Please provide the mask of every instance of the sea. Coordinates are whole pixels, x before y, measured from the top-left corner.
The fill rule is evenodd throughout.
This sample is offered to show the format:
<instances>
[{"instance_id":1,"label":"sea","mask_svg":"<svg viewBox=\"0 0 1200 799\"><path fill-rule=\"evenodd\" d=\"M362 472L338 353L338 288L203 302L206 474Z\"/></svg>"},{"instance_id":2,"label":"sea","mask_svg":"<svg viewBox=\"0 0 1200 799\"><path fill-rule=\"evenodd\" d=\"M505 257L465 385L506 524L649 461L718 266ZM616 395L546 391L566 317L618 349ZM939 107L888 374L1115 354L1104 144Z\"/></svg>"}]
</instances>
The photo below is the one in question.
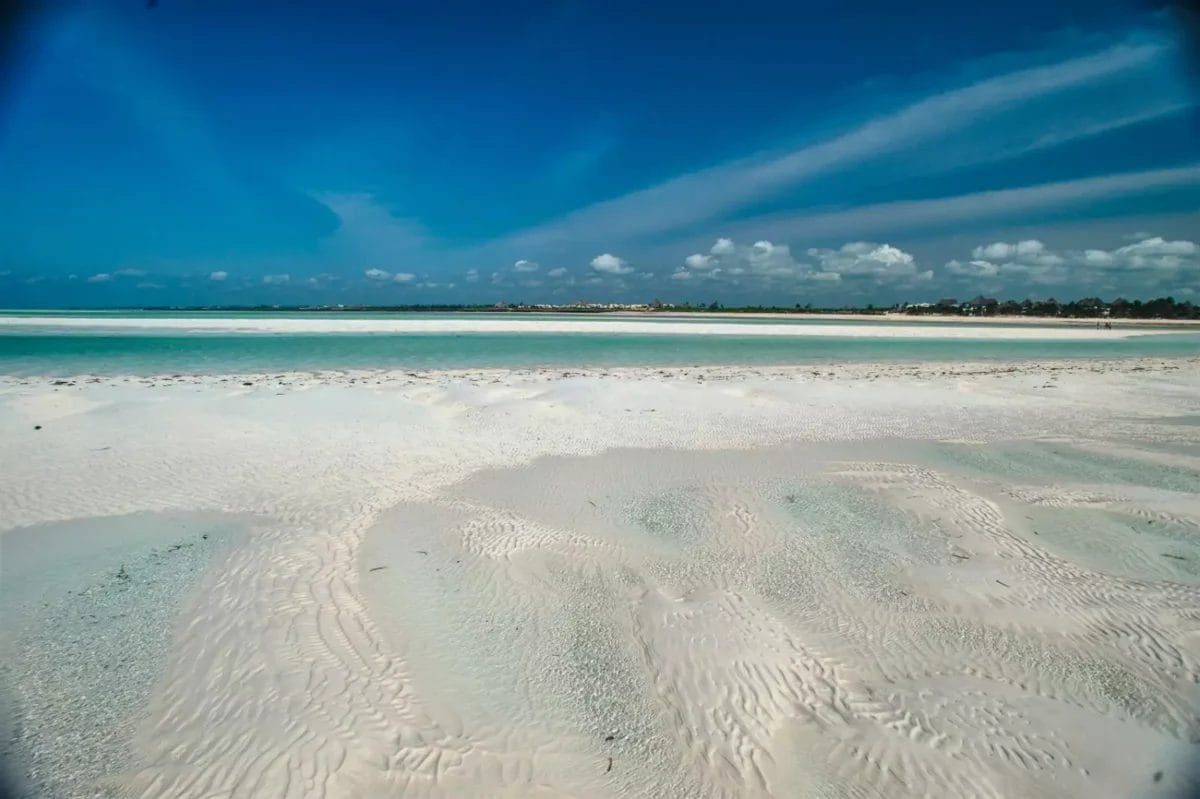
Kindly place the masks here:
<instances>
[{"instance_id":1,"label":"sea","mask_svg":"<svg viewBox=\"0 0 1200 799\"><path fill-rule=\"evenodd\" d=\"M803 334L806 326L831 324L829 319L639 316L635 321L684 323L696 327L696 334L623 333L622 315L449 313L212 311L0 311L0 375L27 376L198 374L377 369L427 369L831 364L836 363L995 361L1200 355L1200 330L1183 327L1155 335L1074 340L1054 338L1057 327L1031 322L1017 325L1046 332L1046 338L966 339L936 335L914 338L862 335L851 337ZM470 332L238 332L154 327L157 319L275 319L494 320L500 322L537 320L602 322L600 330L542 333L524 331ZM716 322L750 327L763 324L796 326L795 336L705 335L704 325ZM890 318L852 323L860 326L917 327L951 331L947 322ZM104 327L112 319L146 320L146 327ZM22 326L2 325L4 317L22 317ZM997 330L1013 330L1012 323L993 325ZM30 323L30 318L45 318L46 324ZM54 323L66 316L73 324Z\"/></svg>"}]
</instances>

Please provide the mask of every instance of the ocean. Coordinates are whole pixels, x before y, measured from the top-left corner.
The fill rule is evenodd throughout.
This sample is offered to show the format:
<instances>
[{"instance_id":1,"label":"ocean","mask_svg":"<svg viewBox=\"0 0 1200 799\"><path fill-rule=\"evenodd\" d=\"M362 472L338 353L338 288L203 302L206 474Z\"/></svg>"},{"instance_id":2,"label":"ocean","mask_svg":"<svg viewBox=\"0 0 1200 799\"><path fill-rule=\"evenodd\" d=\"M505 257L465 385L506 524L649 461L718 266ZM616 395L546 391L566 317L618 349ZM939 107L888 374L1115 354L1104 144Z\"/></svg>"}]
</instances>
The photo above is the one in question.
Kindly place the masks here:
<instances>
[{"instance_id":1,"label":"ocean","mask_svg":"<svg viewBox=\"0 0 1200 799\"><path fill-rule=\"evenodd\" d=\"M813 364L859 362L1015 360L1200 355L1200 332L1184 331L1127 337L1060 338L1064 327L1033 324L970 325L973 331L994 331L995 337L961 338L953 334L965 326L918 320L836 323L855 335L815 335L829 320L803 319L636 317L566 314L448 314L212 312L5 312L0 315L0 374L19 376L96 374L235 373L345 369L418 369ZM228 321L231 325L290 320L344 322L351 320L477 324L495 322L495 330L417 330L371 332L249 331L164 326L171 320ZM537 322L589 323L588 332L535 332L507 330L504 324ZM783 335L752 335L766 325L794 328ZM894 336L895 329L919 329L919 337ZM653 329L672 322L673 335L659 335ZM730 326L746 327L747 335L729 333ZM725 334L709 335L713 324L720 324ZM137 326L114 327L114 320ZM680 324L696 328L679 333Z\"/></svg>"}]
</instances>

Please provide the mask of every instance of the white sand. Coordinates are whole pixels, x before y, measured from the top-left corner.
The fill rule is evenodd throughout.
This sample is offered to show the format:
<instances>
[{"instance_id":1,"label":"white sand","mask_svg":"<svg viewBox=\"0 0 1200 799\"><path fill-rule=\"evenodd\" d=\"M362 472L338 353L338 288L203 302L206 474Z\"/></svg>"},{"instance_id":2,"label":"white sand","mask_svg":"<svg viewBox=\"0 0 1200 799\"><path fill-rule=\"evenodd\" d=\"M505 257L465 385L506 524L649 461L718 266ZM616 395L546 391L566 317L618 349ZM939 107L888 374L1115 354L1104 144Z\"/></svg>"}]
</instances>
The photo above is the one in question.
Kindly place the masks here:
<instances>
[{"instance_id":1,"label":"white sand","mask_svg":"<svg viewBox=\"0 0 1200 799\"><path fill-rule=\"evenodd\" d=\"M629 317L612 317L604 320L558 319L480 318L413 319L409 318L335 318L314 316L305 318L169 317L25 317L0 315L0 328L34 328L49 327L98 330L251 333L575 333L604 334L762 336L995 340L1098 340L1171 333L1168 329L1120 327L1113 330L1055 325L1038 327L951 325L875 324L737 324L696 317L691 321L634 321Z\"/></svg>"},{"instance_id":2,"label":"white sand","mask_svg":"<svg viewBox=\"0 0 1200 799\"><path fill-rule=\"evenodd\" d=\"M1154 360L1039 364L529 371L76 379L60 386L37 378L0 379L0 518L3 528L150 511L250 513L260 522L249 539L214 565L180 617L130 763L116 766L107 783L119 796L664 796L1171 795L1186 777L1181 758L1197 756L1195 684L1200 678L1200 598L1189 541L1200 529L1200 500L1174 483L1199 470L1200 360ZM1143 466L1037 474L1029 464L992 475L940 458L927 442L954 440L981 457L1003 442L1061 441ZM1083 561L1073 525L1099 511L1161 525L1183 543L1129 545L1107 527L1108 561ZM814 538L804 545L776 500L796 475L804 476L797 517ZM1057 525L1058 536L1036 535L1033 523Z\"/></svg>"},{"instance_id":3,"label":"white sand","mask_svg":"<svg viewBox=\"0 0 1200 799\"><path fill-rule=\"evenodd\" d=\"M707 319L734 318L812 320L830 320L846 322L872 322L889 321L901 323L934 323L950 325L1036 325L1050 327L1088 327L1095 328L1097 321L1110 321L1117 329L1129 327L1173 327L1185 329L1200 327L1200 319L1140 319L1118 318L1107 319L1006 315L976 316L932 314L909 314L891 311L880 314L821 312L790 313L786 312L737 312L629 311L612 312L613 316L637 318L643 317Z\"/></svg>"}]
</instances>

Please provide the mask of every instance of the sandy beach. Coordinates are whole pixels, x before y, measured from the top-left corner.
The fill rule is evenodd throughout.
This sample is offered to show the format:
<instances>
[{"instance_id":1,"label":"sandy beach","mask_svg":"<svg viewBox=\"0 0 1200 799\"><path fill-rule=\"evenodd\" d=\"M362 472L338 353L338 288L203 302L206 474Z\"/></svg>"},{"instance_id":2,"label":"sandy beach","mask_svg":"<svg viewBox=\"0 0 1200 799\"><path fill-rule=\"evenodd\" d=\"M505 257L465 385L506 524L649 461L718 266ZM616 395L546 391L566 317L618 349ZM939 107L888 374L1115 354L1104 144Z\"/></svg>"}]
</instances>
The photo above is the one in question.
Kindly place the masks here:
<instances>
[{"instance_id":1,"label":"sandy beach","mask_svg":"<svg viewBox=\"0 0 1200 799\"><path fill-rule=\"evenodd\" d=\"M780 319L779 325L766 323L750 325L712 320L720 314L664 316L649 322L649 315L614 314L607 319L565 319L562 314L552 319L526 319L493 315L486 318L407 318L400 314L392 318L339 318L334 315L237 317L229 316L154 317L0 316L0 329L14 330L47 328L145 332L161 331L227 333L410 333L417 334L482 333L597 334L746 336L998 340L1100 340L1169 333L1168 327L1118 325L1116 329L1099 329L1093 320L1089 325L1049 325L1033 327L1008 324L986 327L976 324L915 325L910 317L887 317L888 323L862 325L862 321L880 322L881 317L828 316L825 323L793 324L810 320L809 316L730 314L722 318Z\"/></svg>"},{"instance_id":2,"label":"sandy beach","mask_svg":"<svg viewBox=\"0 0 1200 799\"><path fill-rule=\"evenodd\" d=\"M1187 784L1200 737L1200 358L1044 361L1040 362L831 366L489 370L0 378L0 625L10 761L38 795L149 797L358 797L1175 796Z\"/></svg>"},{"instance_id":3,"label":"sandy beach","mask_svg":"<svg viewBox=\"0 0 1200 799\"><path fill-rule=\"evenodd\" d=\"M1051 327L1061 326L1095 328L1097 322L1110 322L1118 329L1128 327L1174 327L1185 329L1200 326L1200 319L1137 319L1121 318L1107 319L1000 315L974 316L955 314L910 314L891 312L878 314L805 312L801 313L759 312L690 312L654 311L650 312L615 312L613 316L681 318L702 319L706 318L809 319L855 323L868 322L919 323L937 323L951 325L1035 325Z\"/></svg>"}]
</instances>

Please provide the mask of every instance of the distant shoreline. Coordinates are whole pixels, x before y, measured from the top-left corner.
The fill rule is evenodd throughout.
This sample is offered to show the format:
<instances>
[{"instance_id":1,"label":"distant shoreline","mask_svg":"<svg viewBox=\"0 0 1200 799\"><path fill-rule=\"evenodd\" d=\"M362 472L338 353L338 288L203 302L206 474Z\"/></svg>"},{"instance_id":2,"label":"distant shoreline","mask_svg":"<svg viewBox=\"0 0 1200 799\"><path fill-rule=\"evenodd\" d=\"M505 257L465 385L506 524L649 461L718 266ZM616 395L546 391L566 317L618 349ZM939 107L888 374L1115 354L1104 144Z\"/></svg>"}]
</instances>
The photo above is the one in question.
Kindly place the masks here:
<instances>
[{"instance_id":1,"label":"distant shoreline","mask_svg":"<svg viewBox=\"0 0 1200 799\"><path fill-rule=\"evenodd\" d=\"M893 310L865 311L807 311L782 308L774 310L657 310L637 308L565 307L554 308L470 306L424 306L402 307L389 306L307 307L266 307L230 306L223 307L86 308L0 309L0 317L44 318L56 314L77 318L93 314L101 318L127 313L151 313L168 317L172 314L197 314L216 317L226 314L254 313L268 315L297 314L334 317L345 314L373 314L401 316L412 314L455 314L504 316L551 315L570 317L615 317L631 319L660 318L695 319L741 319L808 320L854 322L891 322L982 325L995 324L999 325L1022 324L1094 328L1107 322L1115 328L1144 327L1193 329L1200 326L1200 318L1139 318L1119 316L1080 317L1037 315L966 315L958 313L906 313Z\"/></svg>"},{"instance_id":2,"label":"distant shoreline","mask_svg":"<svg viewBox=\"0 0 1200 799\"><path fill-rule=\"evenodd\" d=\"M1071 317L997 315L993 316L969 316L953 314L909 314L893 312L881 313L793 312L664 311L611 311L605 315L638 318L647 317L714 318L809 319L854 322L927 322L950 324L1035 324L1095 327L1098 321L1102 326L1105 322L1112 324L1114 328L1136 326L1176 326L1192 328L1200 326L1200 319L1075 318Z\"/></svg>"},{"instance_id":3,"label":"distant shoreline","mask_svg":"<svg viewBox=\"0 0 1200 799\"><path fill-rule=\"evenodd\" d=\"M391 317L283 316L224 316L217 314L202 316L120 316L114 315L22 316L0 315L0 330L36 329L46 327L83 330L170 331L187 334L204 333L413 333L436 334L491 333L614 334L815 338L822 337L863 338L993 340L1099 340L1162 335L1172 331L1163 325L1115 325L1115 329L1096 330L1095 322L1071 325L1026 324L923 325L903 316L857 317L823 320L813 314L813 324L786 324L784 315L766 316L777 323L737 324L719 313L670 316L650 322L651 314L608 314L607 322L594 318L496 318L406 318L399 314Z\"/></svg>"}]
</instances>

